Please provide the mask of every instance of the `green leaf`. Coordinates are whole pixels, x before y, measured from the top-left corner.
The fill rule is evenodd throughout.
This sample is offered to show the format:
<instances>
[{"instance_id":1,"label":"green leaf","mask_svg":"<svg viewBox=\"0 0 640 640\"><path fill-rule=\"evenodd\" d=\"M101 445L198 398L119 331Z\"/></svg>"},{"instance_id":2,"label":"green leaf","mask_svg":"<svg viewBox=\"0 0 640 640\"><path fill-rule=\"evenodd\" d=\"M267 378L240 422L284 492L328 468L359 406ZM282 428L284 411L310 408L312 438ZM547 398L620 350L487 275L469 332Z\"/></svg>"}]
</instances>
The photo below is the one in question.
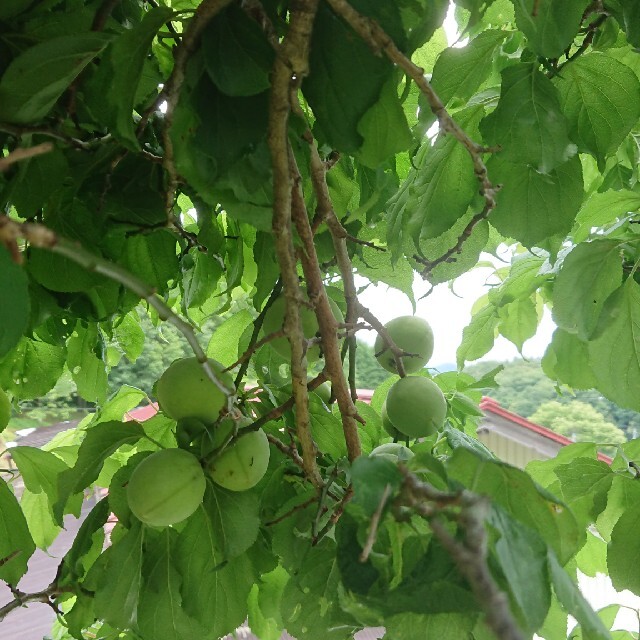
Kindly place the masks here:
<instances>
[{"instance_id":1,"label":"green leaf","mask_svg":"<svg viewBox=\"0 0 640 640\"><path fill-rule=\"evenodd\" d=\"M402 230L406 229L417 249L421 252L421 240L438 236L448 230L465 214L477 191L477 181L473 173L473 163L467 151L453 136L441 135L433 145L428 141L424 143L414 158L414 167L395 197L389 203L387 232L390 245L394 235L402 236ZM473 135L484 112L482 106L474 106L456 114L456 119L469 135Z\"/></svg>"},{"instance_id":2,"label":"green leaf","mask_svg":"<svg viewBox=\"0 0 640 640\"><path fill-rule=\"evenodd\" d=\"M637 212L640 208L640 194L636 191L625 190L619 191L609 190L602 193L594 193L587 199L576 217L573 237L576 242L582 242L590 235L593 227L603 227L630 213Z\"/></svg>"},{"instance_id":3,"label":"green leaf","mask_svg":"<svg viewBox=\"0 0 640 640\"><path fill-rule=\"evenodd\" d=\"M590 0L565 0L558 2L551 0L512 0L515 7L516 25L526 36L532 48L538 55L549 58L559 58L572 43L577 34L582 21L583 14Z\"/></svg>"},{"instance_id":4,"label":"green leaf","mask_svg":"<svg viewBox=\"0 0 640 640\"><path fill-rule=\"evenodd\" d=\"M147 234L140 234L132 236L127 240L125 262L127 268L149 286L162 293L167 290L169 282L178 276L178 259L176 253L176 238L171 232L161 229Z\"/></svg>"},{"instance_id":5,"label":"green leaf","mask_svg":"<svg viewBox=\"0 0 640 640\"><path fill-rule=\"evenodd\" d=\"M347 27L326 5L320 4L314 25L310 51L310 72L303 82L302 90L311 107L316 118L317 133L336 149L352 153L362 145L362 136L357 132L358 123L365 114L378 100L383 86L393 73L393 65L384 57L376 56L367 44ZM346 65L342 62L348 59L350 63Z\"/></svg>"},{"instance_id":6,"label":"green leaf","mask_svg":"<svg viewBox=\"0 0 640 640\"><path fill-rule=\"evenodd\" d=\"M320 398L316 396L309 396L309 407L311 419L311 429L314 440L320 452L328 455L336 461L347 455L346 445L344 439L344 433L341 420L328 410Z\"/></svg>"},{"instance_id":7,"label":"green leaf","mask_svg":"<svg viewBox=\"0 0 640 640\"><path fill-rule=\"evenodd\" d=\"M74 467L60 474L58 484L60 498L54 506L54 513L60 521L67 499L72 495L78 493L89 486L98 476L105 460L121 446L127 444L134 444L144 436L144 432L140 424L134 421L125 422L111 421L100 423L86 430L86 435L79 448L77 460Z\"/></svg>"},{"instance_id":8,"label":"green leaf","mask_svg":"<svg viewBox=\"0 0 640 640\"><path fill-rule=\"evenodd\" d=\"M270 572L261 576L259 581L252 588L248 602L248 623L253 633L262 640L280 640L284 626L280 612L280 608L283 591L289 579L289 574L279 566Z\"/></svg>"},{"instance_id":9,"label":"green leaf","mask_svg":"<svg viewBox=\"0 0 640 640\"><path fill-rule=\"evenodd\" d=\"M397 83L393 77L382 88L380 98L363 116L358 123L357 128L358 133L363 137L364 141L357 154L358 160L364 165L371 168L375 168L390 157L409 148L413 143L413 137L409 129L403 109L397 95Z\"/></svg>"},{"instance_id":10,"label":"green leaf","mask_svg":"<svg viewBox=\"0 0 640 640\"><path fill-rule=\"evenodd\" d=\"M175 549L177 532L169 528L165 528L152 540L147 540L143 565L143 583L140 589L136 624L142 637L154 638L154 640L183 640L187 638L211 638L212 630L202 626L187 612L188 594L184 592L183 580L179 570L181 566L177 558ZM199 586L203 589L207 587L204 582ZM190 552L195 553L193 547Z\"/></svg>"},{"instance_id":11,"label":"green leaf","mask_svg":"<svg viewBox=\"0 0 640 640\"><path fill-rule=\"evenodd\" d=\"M501 153L489 159L487 166L492 182L504 185L497 197L497 205L488 218L492 224L504 237L513 237L529 248L555 235L566 235L571 228L582 201L583 193L582 166L579 159L575 157L548 173L541 173L532 167L524 164L513 164L507 161Z\"/></svg>"},{"instance_id":12,"label":"green leaf","mask_svg":"<svg viewBox=\"0 0 640 640\"><path fill-rule=\"evenodd\" d=\"M517 348L519 352L522 352L524 342L535 335L538 325L538 315L535 303L531 298L527 298L514 301L500 308L499 311L500 320L499 329L500 334L513 343Z\"/></svg>"},{"instance_id":13,"label":"green leaf","mask_svg":"<svg viewBox=\"0 0 640 640\"><path fill-rule=\"evenodd\" d=\"M257 579L249 557L246 553L231 559L227 562L220 548L216 528L203 509L198 509L188 520L186 526L180 533L175 545L175 551L171 559L171 566L179 568L182 579L181 593L183 598L182 609L184 613L198 620L208 631L207 637L217 638L231 632L245 620L247 612L246 601L252 586Z\"/></svg>"},{"instance_id":14,"label":"green leaf","mask_svg":"<svg viewBox=\"0 0 640 640\"><path fill-rule=\"evenodd\" d=\"M582 595L576 584L574 584L559 562L555 554L549 549L548 560L549 572L555 593L563 608L581 624L584 640L610 640L610 635L600 619Z\"/></svg>"},{"instance_id":15,"label":"green leaf","mask_svg":"<svg viewBox=\"0 0 640 640\"><path fill-rule=\"evenodd\" d=\"M547 348L541 362L544 373L550 378L561 382L575 389L590 389L596 386L596 379L590 365L589 354L589 344L581 340L574 334L569 333L561 329L556 329L553 334L551 342Z\"/></svg>"},{"instance_id":16,"label":"green leaf","mask_svg":"<svg viewBox=\"0 0 640 640\"><path fill-rule=\"evenodd\" d=\"M518 63L505 68L502 72L501 95L496 109L484 119L480 125L481 132L487 143L494 145L501 145L503 149L499 155L501 160L528 165L544 174L548 173L564 164L570 158L575 155L576 149L568 137L568 125L560 106L557 90L551 82L534 64Z\"/></svg>"},{"instance_id":17,"label":"green leaf","mask_svg":"<svg viewBox=\"0 0 640 640\"><path fill-rule=\"evenodd\" d=\"M184 303L188 309L204 306L216 291L221 277L223 273L223 265L218 257L194 249L189 254L193 261L193 266L187 271L183 273L182 287L184 291L183 295Z\"/></svg>"},{"instance_id":18,"label":"green leaf","mask_svg":"<svg viewBox=\"0 0 640 640\"><path fill-rule=\"evenodd\" d=\"M477 616L473 614L449 613L440 613L428 615L408 612L385 617L386 636L395 640L414 640L416 636L416 630L419 629L424 638L467 638L473 629ZM474 633L473 639L477 638Z\"/></svg>"},{"instance_id":19,"label":"green leaf","mask_svg":"<svg viewBox=\"0 0 640 640\"><path fill-rule=\"evenodd\" d=\"M454 97L463 101L468 100L482 84L491 73L493 56L496 49L508 35L505 31L488 29L482 32L465 46L461 48L455 47L449 47L439 55L433 70L431 82L435 91L445 105Z\"/></svg>"},{"instance_id":20,"label":"green leaf","mask_svg":"<svg viewBox=\"0 0 640 640\"><path fill-rule=\"evenodd\" d=\"M225 561L244 553L255 543L260 525L259 512L259 499L257 494L251 491L237 492L228 491L212 483L208 483L207 491L203 503L203 507L212 524L212 529L218 547L224 555Z\"/></svg>"},{"instance_id":21,"label":"green leaf","mask_svg":"<svg viewBox=\"0 0 640 640\"><path fill-rule=\"evenodd\" d=\"M66 348L26 338L22 338L18 344L0 363L0 386L18 399L29 399L41 397L51 390L62 374L66 357Z\"/></svg>"},{"instance_id":22,"label":"green leaf","mask_svg":"<svg viewBox=\"0 0 640 640\"><path fill-rule=\"evenodd\" d=\"M274 51L257 22L238 7L232 6L227 8L214 19L204 31L202 42L205 66L210 77L222 92L231 96L250 96L268 89L270 85L269 74L274 58Z\"/></svg>"},{"instance_id":23,"label":"green leaf","mask_svg":"<svg viewBox=\"0 0 640 640\"><path fill-rule=\"evenodd\" d=\"M447 466L450 477L461 482L472 491L488 496L507 511L510 515L537 532L547 544L557 552L562 560L566 561L573 556L579 545L580 533L575 519L569 509L548 493L537 486L525 472L502 462L479 458L466 449L458 448L453 453Z\"/></svg>"},{"instance_id":24,"label":"green leaf","mask_svg":"<svg viewBox=\"0 0 640 640\"><path fill-rule=\"evenodd\" d=\"M67 465L53 453L33 447L23 446L12 447L11 454L13 459L21 473L25 487L34 494L44 493L52 505L58 500L58 488L57 481L60 474L68 469Z\"/></svg>"},{"instance_id":25,"label":"green leaf","mask_svg":"<svg viewBox=\"0 0 640 640\"><path fill-rule=\"evenodd\" d=\"M239 343L241 336L254 319L253 315L248 310L244 309L229 317L220 325L214 331L207 347L207 355L219 361L225 366L229 366L237 361L239 355Z\"/></svg>"},{"instance_id":26,"label":"green leaf","mask_svg":"<svg viewBox=\"0 0 640 640\"><path fill-rule=\"evenodd\" d=\"M464 328L461 342L457 350L457 363L458 369L462 369L466 361L478 359L488 352L493 347L496 335L496 329L499 321L498 310L494 305L487 305L473 315L470 323Z\"/></svg>"},{"instance_id":27,"label":"green leaf","mask_svg":"<svg viewBox=\"0 0 640 640\"><path fill-rule=\"evenodd\" d=\"M37 548L44 550L48 549L56 539L63 529L54 522L50 501L45 493L33 493L25 488L20 499L20 506L28 525L29 531Z\"/></svg>"},{"instance_id":28,"label":"green leaf","mask_svg":"<svg viewBox=\"0 0 640 640\"><path fill-rule=\"evenodd\" d=\"M38 211L62 185L69 172L68 162L62 150L55 148L50 152L34 157L20 164L19 172L12 182L10 197L13 204L22 218L29 218L36 215Z\"/></svg>"},{"instance_id":29,"label":"green leaf","mask_svg":"<svg viewBox=\"0 0 640 640\"><path fill-rule=\"evenodd\" d=\"M0 19L4 20L15 16L28 9L31 5L31 0L5 0L0 8Z\"/></svg>"},{"instance_id":30,"label":"green leaf","mask_svg":"<svg viewBox=\"0 0 640 640\"><path fill-rule=\"evenodd\" d=\"M82 71L109 43L111 36L103 33L93 32L53 38L37 44L27 50L12 61L0 80L0 120L20 124L26 124L39 121L49 112L66 89Z\"/></svg>"},{"instance_id":31,"label":"green leaf","mask_svg":"<svg viewBox=\"0 0 640 640\"><path fill-rule=\"evenodd\" d=\"M89 324L86 328L79 322L74 332L67 342L68 353L67 364L77 388L78 394L86 400L93 402L101 402L106 398L107 390L107 374L104 361L95 355L95 351L101 341L96 324Z\"/></svg>"},{"instance_id":32,"label":"green leaf","mask_svg":"<svg viewBox=\"0 0 640 640\"><path fill-rule=\"evenodd\" d=\"M490 525L499 532L499 538L495 543L495 555L520 613L525 623L525 630L531 633L540 628L544 621L550 606L551 594L547 569L547 545L535 532L512 518L500 507L493 505L489 519Z\"/></svg>"},{"instance_id":33,"label":"green leaf","mask_svg":"<svg viewBox=\"0 0 640 640\"><path fill-rule=\"evenodd\" d=\"M636 503L621 515L615 525L611 534L611 539L608 547L607 562L609 573L614 588L618 591L628 589L637 595L640 595L640 576L634 563L629 561L640 552L640 539L637 534L640 523L640 504Z\"/></svg>"},{"instance_id":34,"label":"green leaf","mask_svg":"<svg viewBox=\"0 0 640 640\"><path fill-rule=\"evenodd\" d=\"M386 459L378 457L360 457L353 462L351 470L351 478L354 490L353 504L361 507L367 516L371 516L378 509L385 491L390 490L389 496L393 496L395 491L399 489L402 482L402 475L394 463Z\"/></svg>"},{"instance_id":35,"label":"green leaf","mask_svg":"<svg viewBox=\"0 0 640 640\"><path fill-rule=\"evenodd\" d=\"M0 579L11 585L17 586L19 580L27 572L27 562L35 550L35 545L29 531L26 520L14 495L4 480L0 477Z\"/></svg>"},{"instance_id":36,"label":"green leaf","mask_svg":"<svg viewBox=\"0 0 640 640\"><path fill-rule=\"evenodd\" d=\"M98 617L121 629L130 628L136 619L138 602L142 579L144 529L142 524L134 522L133 527L129 530L105 551L93 566L94 578L91 571L85 580L90 584L95 581L94 593L95 611Z\"/></svg>"},{"instance_id":37,"label":"green leaf","mask_svg":"<svg viewBox=\"0 0 640 640\"><path fill-rule=\"evenodd\" d=\"M25 271L11 259L9 252L4 246L0 246L0 289L5 300L11 300L10 304L0 304L0 359L4 357L19 341L28 323L30 310L30 303L27 277Z\"/></svg>"},{"instance_id":38,"label":"green leaf","mask_svg":"<svg viewBox=\"0 0 640 640\"><path fill-rule=\"evenodd\" d=\"M581 56L563 68L555 84L558 89L561 107L569 123L569 136L578 146L579 151L592 154L600 163L604 163L606 157L617 149L640 118L640 82L632 69L611 57L597 52L593 52Z\"/></svg>"},{"instance_id":39,"label":"green leaf","mask_svg":"<svg viewBox=\"0 0 640 640\"><path fill-rule=\"evenodd\" d=\"M608 398L622 407L640 411L640 396L636 393L640 380L640 336L636 328L640 325L640 286L632 278L628 278L625 284L614 292L605 302L598 327L589 345L591 367L598 383L597 388Z\"/></svg>"},{"instance_id":40,"label":"green leaf","mask_svg":"<svg viewBox=\"0 0 640 640\"><path fill-rule=\"evenodd\" d=\"M11 407L11 402L6 394L2 388L0 388L0 433L6 428L8 424L11 417L12 408Z\"/></svg>"},{"instance_id":41,"label":"green leaf","mask_svg":"<svg viewBox=\"0 0 640 640\"><path fill-rule=\"evenodd\" d=\"M622 283L622 261L620 243L612 240L596 240L578 245L563 260L562 267L555 281L553 293L553 318L558 326L571 333L576 333L581 340L588 340L597 326L599 317L606 300Z\"/></svg>"},{"instance_id":42,"label":"green leaf","mask_svg":"<svg viewBox=\"0 0 640 640\"><path fill-rule=\"evenodd\" d=\"M99 70L93 80L93 85L96 95L94 100L100 100L97 111L104 113L104 122L125 146L133 150L139 150L140 144L136 133L133 115L138 87L141 81L145 63L152 43L158 31L174 12L169 7L156 7L149 10L140 23L122 33L111 45L101 61ZM109 91L104 92L105 83L109 85Z\"/></svg>"},{"instance_id":43,"label":"green leaf","mask_svg":"<svg viewBox=\"0 0 640 640\"><path fill-rule=\"evenodd\" d=\"M334 544L329 542L314 547L308 546L301 567L285 587L282 599L281 612L286 624L287 631L296 637L312 640L344 640L351 637L355 630L354 625L349 616L340 609L336 598L340 577Z\"/></svg>"},{"instance_id":44,"label":"green leaf","mask_svg":"<svg viewBox=\"0 0 640 640\"><path fill-rule=\"evenodd\" d=\"M140 323L140 318L135 310L124 316L114 327L114 336L120 349L121 349L129 362L134 363L142 353L144 348L145 339L145 335Z\"/></svg>"},{"instance_id":45,"label":"green leaf","mask_svg":"<svg viewBox=\"0 0 640 640\"><path fill-rule=\"evenodd\" d=\"M600 514L597 519L597 526L599 534L603 537L605 541L610 541L614 527L618 520L624 513L634 510L637 504L640 504L640 485L630 476L624 476L616 475L612 481L611 487L607 495L607 500L606 507Z\"/></svg>"}]
</instances>

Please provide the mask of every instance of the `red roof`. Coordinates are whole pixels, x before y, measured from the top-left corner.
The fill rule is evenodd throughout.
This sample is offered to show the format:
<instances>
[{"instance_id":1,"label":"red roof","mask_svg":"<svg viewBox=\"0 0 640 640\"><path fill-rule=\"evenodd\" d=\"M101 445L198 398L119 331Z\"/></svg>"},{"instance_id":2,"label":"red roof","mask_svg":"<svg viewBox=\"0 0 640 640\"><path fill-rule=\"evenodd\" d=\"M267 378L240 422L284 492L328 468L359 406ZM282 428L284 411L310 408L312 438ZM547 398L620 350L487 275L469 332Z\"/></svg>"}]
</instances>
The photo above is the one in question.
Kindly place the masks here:
<instances>
[{"instance_id":1,"label":"red roof","mask_svg":"<svg viewBox=\"0 0 640 640\"><path fill-rule=\"evenodd\" d=\"M549 439L563 446L574 444L573 440L557 433L548 428L530 421L525 418L502 407L497 400L486 396L482 398L479 406L482 411L496 415L512 422L541 436ZM158 410L157 403L135 408L125 414L125 420L131 420L144 421L154 416ZM373 390L361 389L357 389L358 399L369 404L373 394ZM610 464L613 459L601 453L598 453L598 459Z\"/></svg>"},{"instance_id":2,"label":"red roof","mask_svg":"<svg viewBox=\"0 0 640 640\"><path fill-rule=\"evenodd\" d=\"M573 440L557 433L548 428L530 421L504 408L493 398L484 396L482 399L479 406L481 410L504 418L518 425L565 446L576 443ZM613 459L601 453L598 453L598 459L610 464Z\"/></svg>"}]
</instances>

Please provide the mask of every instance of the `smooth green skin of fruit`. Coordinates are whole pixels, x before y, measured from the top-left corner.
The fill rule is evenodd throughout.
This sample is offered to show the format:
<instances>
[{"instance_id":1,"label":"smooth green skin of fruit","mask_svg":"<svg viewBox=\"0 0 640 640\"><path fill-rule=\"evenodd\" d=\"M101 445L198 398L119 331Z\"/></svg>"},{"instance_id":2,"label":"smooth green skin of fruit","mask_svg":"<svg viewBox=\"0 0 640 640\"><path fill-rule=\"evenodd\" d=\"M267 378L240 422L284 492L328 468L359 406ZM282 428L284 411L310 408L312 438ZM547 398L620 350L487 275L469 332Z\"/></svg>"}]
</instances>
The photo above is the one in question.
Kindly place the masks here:
<instances>
[{"instance_id":1,"label":"smooth green skin of fruit","mask_svg":"<svg viewBox=\"0 0 640 640\"><path fill-rule=\"evenodd\" d=\"M193 454L178 448L158 451L145 458L134 470L127 486L127 500L133 514L144 523L153 526L168 526L182 521L194 513L203 500L206 484L206 477L198 460Z\"/></svg>"},{"instance_id":2,"label":"smooth green skin of fruit","mask_svg":"<svg viewBox=\"0 0 640 640\"><path fill-rule=\"evenodd\" d=\"M324 382L317 387L314 391L325 403L325 404L329 404L331 399L331 384L328 382Z\"/></svg>"},{"instance_id":3,"label":"smooth green skin of fruit","mask_svg":"<svg viewBox=\"0 0 640 640\"><path fill-rule=\"evenodd\" d=\"M382 405L380 414L381 414L382 425L385 430L390 436L396 440L401 440L407 437L399 431L395 427L389 418L386 407L386 400Z\"/></svg>"},{"instance_id":4,"label":"smooth green skin of fruit","mask_svg":"<svg viewBox=\"0 0 640 640\"><path fill-rule=\"evenodd\" d=\"M389 460L395 463L408 461L415 455L409 448L399 443L387 443L377 447L370 452L370 457L381 457Z\"/></svg>"},{"instance_id":5,"label":"smooth green skin of fruit","mask_svg":"<svg viewBox=\"0 0 640 640\"><path fill-rule=\"evenodd\" d=\"M263 331L265 335L281 330L284 322L286 300L284 296L280 296L274 302L266 313L263 323ZM300 315L304 338L309 339L313 338L319 333L319 325L314 311L308 307L300 306ZM275 349L277 353L287 360L291 358L290 342L284 337L270 341L270 345ZM312 363L318 360L321 354L320 345L315 344L306 351L307 363ZM344 317L340 309L330 297L329 304L335 319L339 323L344 323Z\"/></svg>"},{"instance_id":6,"label":"smooth green skin of fruit","mask_svg":"<svg viewBox=\"0 0 640 640\"><path fill-rule=\"evenodd\" d=\"M11 414L11 404L8 397L4 391L0 388L0 433L4 430L8 424Z\"/></svg>"},{"instance_id":7,"label":"smooth green skin of fruit","mask_svg":"<svg viewBox=\"0 0 640 640\"><path fill-rule=\"evenodd\" d=\"M390 337L396 345L406 353L417 354L416 356L403 356L402 360L406 374L418 372L425 366L433 354L434 338L431 327L424 319L413 316L401 316L390 321L385 326ZM389 349L385 349L385 342L379 334L375 340L374 351L379 364L385 369L393 373L397 373L396 363L393 354Z\"/></svg>"},{"instance_id":8,"label":"smooth green skin of fruit","mask_svg":"<svg viewBox=\"0 0 640 640\"><path fill-rule=\"evenodd\" d=\"M260 429L244 435L238 439L236 443L224 450L211 464L208 469L208 473L215 483L232 491L245 491L256 485L265 474L268 466L270 454L268 439L264 431Z\"/></svg>"},{"instance_id":9,"label":"smooth green skin of fruit","mask_svg":"<svg viewBox=\"0 0 640 640\"><path fill-rule=\"evenodd\" d=\"M447 406L446 400L440 388L430 379L416 376L407 376L394 383L389 390L386 400L386 408L389 419L400 432L411 438L426 437L441 429L446 418Z\"/></svg>"},{"instance_id":10,"label":"smooth green skin of fruit","mask_svg":"<svg viewBox=\"0 0 640 640\"><path fill-rule=\"evenodd\" d=\"M156 394L161 409L168 416L176 420L187 418L195 418L207 424L213 423L218 419L220 411L226 403L226 397L208 377L195 356L175 361L168 367L156 383ZM222 373L223 365L215 360L209 359L209 364L221 382L231 390L233 386L233 377L228 373Z\"/></svg>"}]
</instances>

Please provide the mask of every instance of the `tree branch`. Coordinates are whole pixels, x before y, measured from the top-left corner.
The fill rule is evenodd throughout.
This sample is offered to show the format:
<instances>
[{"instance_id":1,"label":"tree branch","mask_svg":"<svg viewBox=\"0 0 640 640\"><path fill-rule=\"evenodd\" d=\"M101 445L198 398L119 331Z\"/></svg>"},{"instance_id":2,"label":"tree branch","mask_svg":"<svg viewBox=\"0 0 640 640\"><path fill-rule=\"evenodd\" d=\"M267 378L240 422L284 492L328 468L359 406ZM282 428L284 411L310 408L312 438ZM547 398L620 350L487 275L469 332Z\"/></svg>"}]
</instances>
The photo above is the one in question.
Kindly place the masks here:
<instances>
[{"instance_id":1,"label":"tree branch","mask_svg":"<svg viewBox=\"0 0 640 640\"><path fill-rule=\"evenodd\" d=\"M143 299L155 309L161 319L172 324L183 334L208 377L227 398L227 410L231 412L233 407L234 390L228 389L220 380L209 364L206 354L199 343L192 326L175 313L156 293L154 289L122 267L88 251L80 245L58 235L44 225L29 223L20 223L0 214L0 242L10 248L15 248L17 239L23 238L34 247L45 249L67 258L91 272L103 275L119 283Z\"/></svg>"},{"instance_id":2,"label":"tree branch","mask_svg":"<svg viewBox=\"0 0 640 640\"><path fill-rule=\"evenodd\" d=\"M34 146L24 148L20 147L12 151L6 156L0 158L0 173L5 171L10 168L13 164L33 157L51 152L55 146L50 142L45 142Z\"/></svg>"},{"instance_id":3,"label":"tree branch","mask_svg":"<svg viewBox=\"0 0 640 640\"><path fill-rule=\"evenodd\" d=\"M323 484L316 460L316 448L311 435L309 405L306 376L307 370L299 308L300 292L297 273L297 262L294 249L291 225L291 180L289 159L288 126L290 111L289 94L293 87L297 87L308 71L308 52L313 23L320 0L299 0L292 5L289 29L277 52L272 72L272 87L270 96L268 130L268 141L272 164L274 201L272 226L275 240L275 248L280 267L286 303L284 329L291 346L292 391L296 409L296 426L298 438L301 444L306 477L318 488Z\"/></svg>"},{"instance_id":4,"label":"tree branch","mask_svg":"<svg viewBox=\"0 0 640 640\"><path fill-rule=\"evenodd\" d=\"M396 503L409 507L428 520L434 534L450 555L460 573L467 579L476 598L485 613L485 621L499 640L521 640L525 638L511 612L507 596L500 590L490 571L487 559L487 536L485 522L490 504L489 499L466 490L455 493L442 492L421 481L417 477L405 470L405 480L402 491ZM453 505L457 505L461 508L455 520L464 534L464 540L459 540L452 535L442 518L443 511Z\"/></svg>"},{"instance_id":5,"label":"tree branch","mask_svg":"<svg viewBox=\"0 0 640 640\"><path fill-rule=\"evenodd\" d=\"M26 593L22 592L17 589L11 589L14 596L13 600L0 608L0 623L11 612L32 602L39 602L47 604L58 613L60 613L53 599L62 593L71 591L72 590L59 587L54 582L45 589L41 591L32 593Z\"/></svg>"}]
</instances>

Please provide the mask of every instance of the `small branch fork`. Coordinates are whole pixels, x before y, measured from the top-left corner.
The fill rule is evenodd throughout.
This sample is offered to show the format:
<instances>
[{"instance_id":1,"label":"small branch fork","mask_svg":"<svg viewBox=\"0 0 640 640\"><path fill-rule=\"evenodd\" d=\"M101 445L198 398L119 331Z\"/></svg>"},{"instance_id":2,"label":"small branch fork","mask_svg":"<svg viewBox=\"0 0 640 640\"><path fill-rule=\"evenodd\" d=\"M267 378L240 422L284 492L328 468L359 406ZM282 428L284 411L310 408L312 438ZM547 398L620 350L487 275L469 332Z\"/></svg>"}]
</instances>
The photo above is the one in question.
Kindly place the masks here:
<instances>
[{"instance_id":1,"label":"small branch fork","mask_svg":"<svg viewBox=\"0 0 640 640\"><path fill-rule=\"evenodd\" d=\"M48 250L71 260L91 272L103 275L119 283L143 299L155 309L161 319L172 324L183 334L207 375L218 388L227 398L227 410L233 412L234 390L227 388L218 378L208 362L207 356L199 343L192 326L175 313L156 293L154 289L122 267L86 250L80 245L58 235L44 225L38 224L17 222L4 215L0 215L0 244L6 245L16 262L22 261L18 246L18 240L22 238L35 247Z\"/></svg>"},{"instance_id":2,"label":"small branch fork","mask_svg":"<svg viewBox=\"0 0 640 640\"><path fill-rule=\"evenodd\" d=\"M44 590L32 593L25 593L15 588L10 588L15 599L0 608L0 623L11 612L32 602L39 602L49 605L57 614L61 614L54 600L58 596L68 590L59 587L54 582Z\"/></svg>"},{"instance_id":3,"label":"small branch fork","mask_svg":"<svg viewBox=\"0 0 640 640\"><path fill-rule=\"evenodd\" d=\"M500 590L490 571L487 560L487 533L484 525L490 506L489 499L466 490L451 493L443 492L420 480L405 469L403 471L405 478L403 486L393 506L396 510L407 506L429 521L433 533L450 555L460 572L467 580L475 596L485 613L485 621L499 640L521 640L525 638L511 612L507 596ZM462 539L453 536L444 518L455 521L463 535ZM373 518L370 534L375 535Z\"/></svg>"}]
</instances>

